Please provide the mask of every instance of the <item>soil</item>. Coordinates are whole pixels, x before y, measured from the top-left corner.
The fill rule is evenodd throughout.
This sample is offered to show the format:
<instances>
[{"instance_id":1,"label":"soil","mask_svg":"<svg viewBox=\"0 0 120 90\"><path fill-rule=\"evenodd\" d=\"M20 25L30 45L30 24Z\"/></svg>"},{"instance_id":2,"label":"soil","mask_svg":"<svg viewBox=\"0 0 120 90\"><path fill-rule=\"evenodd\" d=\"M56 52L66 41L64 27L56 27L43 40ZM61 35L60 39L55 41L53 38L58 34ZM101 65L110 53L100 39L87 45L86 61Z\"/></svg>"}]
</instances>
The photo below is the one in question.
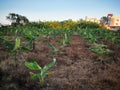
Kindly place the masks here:
<instances>
[{"instance_id":1,"label":"soil","mask_svg":"<svg viewBox=\"0 0 120 90\"><path fill-rule=\"evenodd\" d=\"M120 51L120 46L114 45L107 42L103 42L108 46L110 50L114 51L114 54L108 56L101 60L100 59L100 55L94 53L89 49L92 44L84 40L81 36L77 35L72 35L70 41L71 39L71 41L70 45L62 46L56 41L60 39L60 37L50 37L49 42L59 49L59 50L55 56L53 56L52 51L52 50L48 45L48 41L44 38L39 42L35 42L35 50L25 53L27 52L20 53L16 60L14 60L10 53L9 53L4 50L0 50L0 90L120 90L120 56L119 49ZM29 74L30 70L29 69L25 67L24 63L25 61L29 61L36 60L39 64L42 67L52 61L53 57L56 57L57 63L48 71L52 74L51 75L45 78L45 82L43 86L40 86L39 82L40 81L31 79L30 75Z\"/></svg>"}]
</instances>

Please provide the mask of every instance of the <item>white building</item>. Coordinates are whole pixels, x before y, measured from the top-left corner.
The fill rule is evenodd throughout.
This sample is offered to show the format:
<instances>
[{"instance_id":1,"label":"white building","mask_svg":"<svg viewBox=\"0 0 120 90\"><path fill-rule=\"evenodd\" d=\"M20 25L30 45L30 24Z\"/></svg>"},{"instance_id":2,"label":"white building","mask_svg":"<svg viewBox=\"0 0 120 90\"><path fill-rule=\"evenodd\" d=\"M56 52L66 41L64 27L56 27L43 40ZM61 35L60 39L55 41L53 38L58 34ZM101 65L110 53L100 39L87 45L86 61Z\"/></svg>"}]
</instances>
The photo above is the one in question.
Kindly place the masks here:
<instances>
[{"instance_id":1,"label":"white building","mask_svg":"<svg viewBox=\"0 0 120 90\"><path fill-rule=\"evenodd\" d=\"M85 19L85 21L98 23L99 25L100 21L101 20L97 20L96 18L90 18L86 16Z\"/></svg>"},{"instance_id":2,"label":"white building","mask_svg":"<svg viewBox=\"0 0 120 90\"><path fill-rule=\"evenodd\" d=\"M108 16L108 25L110 28L111 29L116 30L120 29L120 16L113 16L113 14L108 14L107 18Z\"/></svg>"}]
</instances>

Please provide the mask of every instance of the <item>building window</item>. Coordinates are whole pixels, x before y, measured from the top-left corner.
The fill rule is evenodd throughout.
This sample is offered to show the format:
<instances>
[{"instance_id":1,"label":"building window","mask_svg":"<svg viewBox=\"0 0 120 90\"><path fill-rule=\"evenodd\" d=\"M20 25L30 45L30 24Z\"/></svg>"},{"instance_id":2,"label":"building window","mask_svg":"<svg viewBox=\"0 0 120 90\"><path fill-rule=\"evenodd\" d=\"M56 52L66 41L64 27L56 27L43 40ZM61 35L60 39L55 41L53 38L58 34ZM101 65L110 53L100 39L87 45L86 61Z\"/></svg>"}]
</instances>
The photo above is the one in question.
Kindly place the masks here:
<instances>
[{"instance_id":1,"label":"building window","mask_svg":"<svg viewBox=\"0 0 120 90\"><path fill-rule=\"evenodd\" d=\"M117 22L119 22L119 19L117 19Z\"/></svg>"},{"instance_id":2,"label":"building window","mask_svg":"<svg viewBox=\"0 0 120 90\"><path fill-rule=\"evenodd\" d=\"M118 25L118 23L115 24Z\"/></svg>"}]
</instances>

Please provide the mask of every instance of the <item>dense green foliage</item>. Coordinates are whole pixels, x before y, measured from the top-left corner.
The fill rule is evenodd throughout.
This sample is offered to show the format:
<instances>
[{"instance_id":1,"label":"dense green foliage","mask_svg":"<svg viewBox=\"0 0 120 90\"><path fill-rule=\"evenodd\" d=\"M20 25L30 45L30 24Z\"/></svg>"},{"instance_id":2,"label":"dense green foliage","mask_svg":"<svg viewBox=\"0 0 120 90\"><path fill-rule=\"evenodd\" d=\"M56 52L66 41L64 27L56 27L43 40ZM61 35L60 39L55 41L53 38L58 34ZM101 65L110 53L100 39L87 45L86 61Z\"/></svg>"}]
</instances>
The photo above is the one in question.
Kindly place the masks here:
<instances>
[{"instance_id":1,"label":"dense green foliage","mask_svg":"<svg viewBox=\"0 0 120 90\"><path fill-rule=\"evenodd\" d=\"M100 25L96 23L83 21L84 20L76 21L72 21L70 18L69 20L61 21L62 22L56 21L48 21L44 22L38 21L40 22L32 22L28 25L36 26L34 27L41 28L46 28L59 29L66 29L67 30L72 29L76 30L74 29L79 28L84 29L89 28L93 28L91 29L96 28L100 28Z\"/></svg>"},{"instance_id":2,"label":"dense green foliage","mask_svg":"<svg viewBox=\"0 0 120 90\"><path fill-rule=\"evenodd\" d=\"M102 43L104 43L101 41L105 41L113 44L117 44L120 45L120 38L119 40L120 36L120 32L118 31L111 31L104 29L78 29L78 33L81 35L87 40L91 42Z\"/></svg>"},{"instance_id":3,"label":"dense green foliage","mask_svg":"<svg viewBox=\"0 0 120 90\"><path fill-rule=\"evenodd\" d=\"M40 41L42 36L48 39L51 37L61 36L61 40L63 41L59 41L63 44L70 44L70 36L77 32L80 35L87 40L94 43L102 43L102 41L106 41L113 44L117 44L120 45L120 32L118 31L110 31L105 29L99 28L98 29L98 25L95 23L86 22L82 21L75 22L71 20L67 20L69 21L59 22L41 22L35 23L37 22L32 22L25 26L20 26L14 27L12 26L0 27L0 41L3 46L8 50L13 50L15 45L14 46L16 38L19 38L21 42L20 41L20 45L24 46L30 49L31 45L33 50L35 48L34 43L36 41ZM23 43L25 44L22 44Z\"/></svg>"},{"instance_id":4,"label":"dense green foliage","mask_svg":"<svg viewBox=\"0 0 120 90\"><path fill-rule=\"evenodd\" d=\"M95 29L100 27L99 24L91 22L81 21L83 22L78 23L77 26L78 27L82 29Z\"/></svg>"}]
</instances>

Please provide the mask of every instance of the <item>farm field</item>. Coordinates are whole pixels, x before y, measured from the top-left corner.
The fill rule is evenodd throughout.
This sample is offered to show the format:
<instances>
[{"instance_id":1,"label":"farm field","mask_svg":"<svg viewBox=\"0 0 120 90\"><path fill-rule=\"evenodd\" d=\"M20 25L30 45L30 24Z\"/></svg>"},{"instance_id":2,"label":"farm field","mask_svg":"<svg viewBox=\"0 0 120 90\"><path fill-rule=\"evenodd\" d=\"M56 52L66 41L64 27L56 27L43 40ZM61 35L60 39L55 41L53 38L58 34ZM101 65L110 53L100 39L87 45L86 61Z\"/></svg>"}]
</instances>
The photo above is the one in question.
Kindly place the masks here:
<instances>
[{"instance_id":1,"label":"farm field","mask_svg":"<svg viewBox=\"0 0 120 90\"><path fill-rule=\"evenodd\" d=\"M40 25L35 24L34 25L28 26L6 27L1 27L0 30L0 86L0 90L120 90L120 52L120 31L116 31L116 32L103 29L104 28L83 28L79 27L75 28L63 28L57 29L59 28L55 28L37 27ZM44 66L50 63L55 57L56 61L51 67L48 72L50 72L50 75L44 77L44 83L41 84L38 79L35 80L31 78L30 73L31 72L37 73L40 71L34 70L30 70L27 66L26 68L25 62L30 62L34 60L35 61L42 67L44 68Z\"/></svg>"}]
</instances>

